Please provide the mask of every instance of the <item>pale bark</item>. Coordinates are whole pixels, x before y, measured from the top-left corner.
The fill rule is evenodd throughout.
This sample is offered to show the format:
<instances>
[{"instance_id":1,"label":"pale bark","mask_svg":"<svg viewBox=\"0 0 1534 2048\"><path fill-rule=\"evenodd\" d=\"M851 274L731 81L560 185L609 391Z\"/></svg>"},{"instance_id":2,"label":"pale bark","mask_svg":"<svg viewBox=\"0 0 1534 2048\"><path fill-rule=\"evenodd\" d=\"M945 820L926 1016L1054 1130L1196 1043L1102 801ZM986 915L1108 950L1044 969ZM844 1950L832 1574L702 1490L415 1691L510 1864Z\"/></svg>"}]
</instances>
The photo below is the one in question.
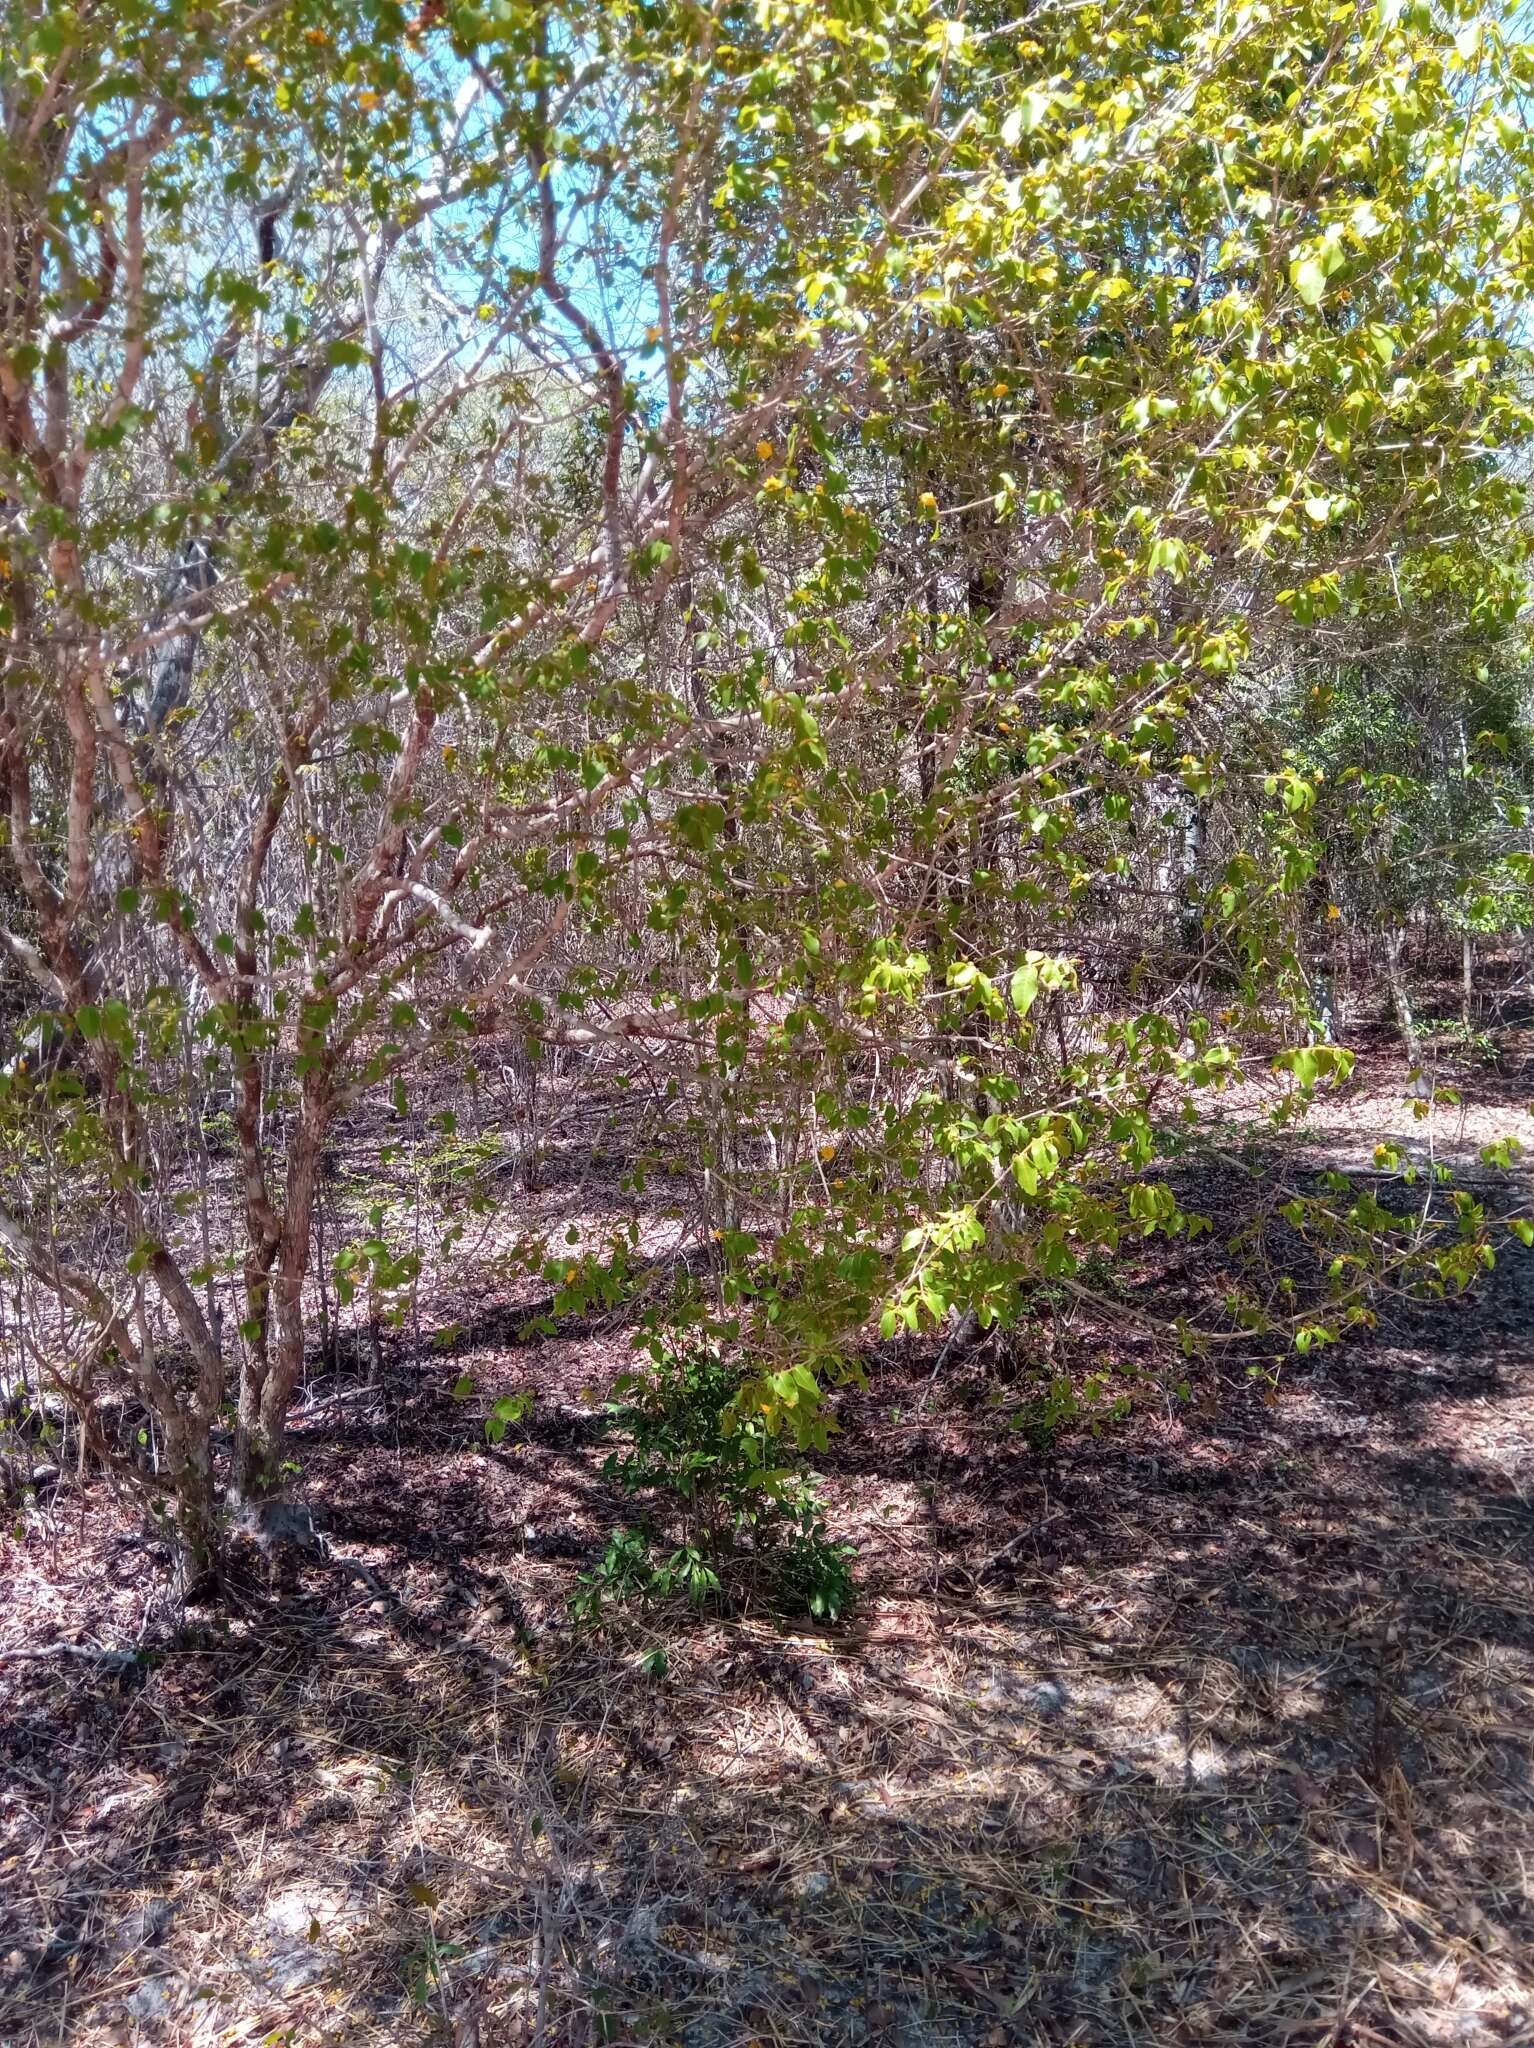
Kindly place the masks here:
<instances>
[{"instance_id":1,"label":"pale bark","mask_svg":"<svg viewBox=\"0 0 1534 2048\"><path fill-rule=\"evenodd\" d=\"M1404 927L1396 927L1385 933L1384 950L1387 979L1394 1016L1409 1066L1415 1068L1419 1063L1420 1050L1416 1025L1402 964L1406 935Z\"/></svg>"}]
</instances>

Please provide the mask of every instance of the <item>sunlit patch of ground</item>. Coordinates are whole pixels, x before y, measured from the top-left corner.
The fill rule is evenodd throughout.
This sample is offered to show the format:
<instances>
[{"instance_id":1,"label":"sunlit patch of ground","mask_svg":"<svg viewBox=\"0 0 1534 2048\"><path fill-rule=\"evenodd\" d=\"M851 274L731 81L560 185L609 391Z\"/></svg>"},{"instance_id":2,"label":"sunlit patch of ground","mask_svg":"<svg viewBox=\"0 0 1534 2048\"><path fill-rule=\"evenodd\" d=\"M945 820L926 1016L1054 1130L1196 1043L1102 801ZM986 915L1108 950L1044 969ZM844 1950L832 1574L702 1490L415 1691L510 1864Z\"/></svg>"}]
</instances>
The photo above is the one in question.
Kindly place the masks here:
<instances>
[{"instance_id":1,"label":"sunlit patch of ground","mask_svg":"<svg viewBox=\"0 0 1534 2048\"><path fill-rule=\"evenodd\" d=\"M611 1494L590 1399L627 1356L616 1325L525 1342L514 1303L451 1356L395 1351L383 1381L302 1426L306 1486L339 1549L364 1559L404 1605L313 1570L296 1605L197 1622L166 1647L164 1572L101 1487L60 1499L0 1552L0 1643L160 1644L142 1668L99 1667L86 1656L0 1666L0 2043L67 2043L599 2044L891 2043L897 2048L1174 2043L1503 2048L1534 2040L1534 1501L1534 1267L1508 1254L1473 1307L1395 1315L1373 1339L1313 1359L1269 1407L1236 1373L1207 1407L1149 1402L1125 1424L1037 1445L1003 1427L983 1360L930 1385L933 1358L881 1357L870 1392L846 1396L825 1482L835 1527L861 1543L862 1607L843 1631L789 1630L764 1617L628 1620L602 1639L571 1637L564 1602L629 1506ZM478 1416L493 1394L530 1383L541 1393L524 1441L479 1447ZM642 1661L661 1638L670 1655L658 1678ZM472 1366L475 1404L450 1392Z\"/></svg>"}]
</instances>

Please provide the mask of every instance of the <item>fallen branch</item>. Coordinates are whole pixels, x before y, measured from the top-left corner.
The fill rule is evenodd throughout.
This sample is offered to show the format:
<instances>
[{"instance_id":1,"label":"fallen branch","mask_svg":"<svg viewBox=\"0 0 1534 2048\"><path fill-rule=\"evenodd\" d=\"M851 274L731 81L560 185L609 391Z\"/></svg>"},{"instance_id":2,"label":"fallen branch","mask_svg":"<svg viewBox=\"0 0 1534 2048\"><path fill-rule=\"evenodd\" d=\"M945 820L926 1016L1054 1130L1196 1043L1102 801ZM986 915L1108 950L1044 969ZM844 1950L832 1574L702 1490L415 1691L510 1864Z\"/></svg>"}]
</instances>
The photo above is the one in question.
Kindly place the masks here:
<instances>
[{"instance_id":1,"label":"fallen branch","mask_svg":"<svg viewBox=\"0 0 1534 2048\"><path fill-rule=\"evenodd\" d=\"M38 1662L72 1658L94 1661L108 1668L122 1670L136 1666L141 1660L143 1653L140 1649L112 1649L100 1646L60 1643L43 1646L0 1650L0 1663Z\"/></svg>"}]
</instances>

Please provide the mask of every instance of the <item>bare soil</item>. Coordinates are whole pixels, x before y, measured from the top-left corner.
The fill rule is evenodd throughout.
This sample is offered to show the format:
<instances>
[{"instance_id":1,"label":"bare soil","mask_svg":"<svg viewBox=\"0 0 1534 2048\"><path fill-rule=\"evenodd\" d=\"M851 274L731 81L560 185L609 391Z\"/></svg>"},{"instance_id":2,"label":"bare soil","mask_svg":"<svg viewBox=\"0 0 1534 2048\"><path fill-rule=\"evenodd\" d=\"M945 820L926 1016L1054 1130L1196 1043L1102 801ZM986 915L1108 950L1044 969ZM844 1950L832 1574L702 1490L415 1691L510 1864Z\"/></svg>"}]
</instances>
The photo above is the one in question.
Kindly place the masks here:
<instances>
[{"instance_id":1,"label":"bare soil","mask_svg":"<svg viewBox=\"0 0 1534 2048\"><path fill-rule=\"evenodd\" d=\"M1292 2048L1534 2044L1534 1258L1511 1249L1471 1300L1390 1311L1379 1331L1289 1370L1275 1391L1234 1365L1201 1372L1188 1400L1167 1393L1168 1361L1112 1324L1030 1325L1011 1357L876 1353L867 1390L847 1389L824 1483L835 1529L859 1543L860 1607L842 1630L791 1630L761 1614L627 1620L598 1640L571 1635L565 1602L627 1508L603 1480L599 1395L627 1357L627 1330L602 1320L525 1339L526 1307L485 1288L433 1304L449 1343L390 1342L380 1380L319 1380L296 1431L306 1494L337 1551L366 1561L390 1596L312 1566L297 1598L165 1629L167 1576L134 1516L99 1483L65 1491L0 1542L0 2043L182 2043L731 2044L1292 2044ZM1383 1043L1359 1084L1293 1141L1292 1160L1331 1158L1359 1171L1390 1130L1421 1146ZM1127 1419L1044 1432L1030 1403L1039 1365L1065 1355L1147 1369ZM1448 1145L1472 1164L1482 1132L1527 1126L1527 1070L1486 1083ZM530 1385L539 1397L527 1427L488 1447L479 1424L491 1399ZM6 1660L9 1649L143 1647L143 1655ZM556 1172L518 1227L574 1211ZM1188 1259L1151 1279L1195 1294L1218 1276ZM1211 1204L1254 1199L1240 1175L1202 1190ZM659 1640L669 1657L658 1678L641 1661Z\"/></svg>"}]
</instances>

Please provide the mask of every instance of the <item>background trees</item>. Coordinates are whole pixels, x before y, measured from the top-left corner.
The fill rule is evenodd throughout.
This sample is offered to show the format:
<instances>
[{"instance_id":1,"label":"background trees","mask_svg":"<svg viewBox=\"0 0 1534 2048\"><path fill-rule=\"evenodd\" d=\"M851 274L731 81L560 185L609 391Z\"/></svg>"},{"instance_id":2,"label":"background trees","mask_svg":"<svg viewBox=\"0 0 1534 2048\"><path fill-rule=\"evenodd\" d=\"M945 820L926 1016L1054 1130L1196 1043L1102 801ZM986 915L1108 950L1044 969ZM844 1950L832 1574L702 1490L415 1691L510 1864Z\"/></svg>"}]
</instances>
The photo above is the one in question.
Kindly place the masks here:
<instances>
[{"instance_id":1,"label":"background trees","mask_svg":"<svg viewBox=\"0 0 1534 2048\"><path fill-rule=\"evenodd\" d=\"M1429 889L1471 922L1528 878L1518 774L1521 451L1529 427L1514 321L1528 282L1526 54L1485 11L1157 8L1127 25L1103 8L947 18L926 8L192 8L8 12L0 237L4 666L5 1254L52 1305L36 1353L89 1423L100 1388L125 1375L154 1419L190 1556L214 1550L223 1419L236 1491L273 1490L321 1273L315 1201L329 1136L360 1105L472 1064L477 1040L589 1048L691 1125L716 1340L750 1339L747 1405L814 1438L820 1372L851 1360L866 1332L1019 1317L1040 1279L1077 1286L1129 1236L1190 1225L1156 1168L1178 1114L1276 1036L1303 1091L1339 1061L1309 1046L1332 905L1397 930ZM1230 1327L1307 1341L1367 1312L1367 1288L1408 1254L1373 1208L1299 1209L1339 1267L1317 1303L1234 1299ZM1400 767L1384 763L1370 718L1325 724L1324 707L1393 688L1420 676ZM324 1257L386 1289L410 1287L420 1258L380 1225ZM1439 1278L1464 1278L1484 1253L1482 1220L1468 1212ZM1446 785L1466 799L1432 857L1419 841Z\"/></svg>"}]
</instances>

